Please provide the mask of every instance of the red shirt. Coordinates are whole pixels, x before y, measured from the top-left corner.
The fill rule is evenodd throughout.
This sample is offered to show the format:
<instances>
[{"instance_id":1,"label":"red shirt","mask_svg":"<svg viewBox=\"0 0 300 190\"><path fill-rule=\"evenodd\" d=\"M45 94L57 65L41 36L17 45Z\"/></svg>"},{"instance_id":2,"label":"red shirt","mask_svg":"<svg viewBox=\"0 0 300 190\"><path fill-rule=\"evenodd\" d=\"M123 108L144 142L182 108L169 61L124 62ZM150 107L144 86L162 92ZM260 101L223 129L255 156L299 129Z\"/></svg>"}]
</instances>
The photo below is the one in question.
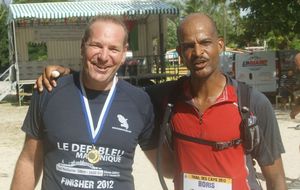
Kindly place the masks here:
<instances>
[{"instance_id":1,"label":"red shirt","mask_svg":"<svg viewBox=\"0 0 300 190\"><path fill-rule=\"evenodd\" d=\"M235 88L231 85L227 85L221 95L218 97L216 102L202 113L193 105L189 88L189 84L187 81L184 85L185 96L184 100L175 102L174 112L171 121L175 132L190 136L216 142L225 141L229 141L240 138L240 125L241 119L237 104L237 97ZM182 178L183 180L183 173L187 173L207 176L231 178L233 190L241 190L250 189L247 180L248 171L246 164L246 159L243 148L241 144L235 147L230 147L223 150L214 150L212 146L200 144L183 140L178 138L174 138L174 147L178 164L174 181L176 190L180 190L183 189Z\"/></svg>"}]
</instances>

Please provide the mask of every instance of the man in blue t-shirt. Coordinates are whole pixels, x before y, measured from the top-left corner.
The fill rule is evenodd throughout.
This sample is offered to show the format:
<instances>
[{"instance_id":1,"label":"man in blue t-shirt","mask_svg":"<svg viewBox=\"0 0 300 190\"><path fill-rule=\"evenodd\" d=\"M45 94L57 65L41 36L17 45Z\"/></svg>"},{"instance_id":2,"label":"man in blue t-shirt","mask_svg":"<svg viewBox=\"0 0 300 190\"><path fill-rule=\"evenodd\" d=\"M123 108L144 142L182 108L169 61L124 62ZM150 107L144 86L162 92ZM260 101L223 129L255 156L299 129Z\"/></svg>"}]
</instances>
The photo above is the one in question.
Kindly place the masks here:
<instances>
[{"instance_id":1,"label":"man in blue t-shirt","mask_svg":"<svg viewBox=\"0 0 300 190\"><path fill-rule=\"evenodd\" d=\"M52 93L45 91L39 94L36 90L33 94L32 101L23 124L22 129L26 134L24 146L16 165L15 172L11 186L11 190L22 189L34 189L43 170L42 188L51 190L60 189L101 189L134 190L132 167L135 149L138 143L152 162L155 158L153 148L150 142L153 128L154 113L150 99L144 91L116 77L117 70L124 62L126 56L128 32L123 22L113 17L94 17L88 25L83 36L81 47L81 53L83 60L83 71L65 77L61 77L59 83Z\"/></svg>"}]
</instances>

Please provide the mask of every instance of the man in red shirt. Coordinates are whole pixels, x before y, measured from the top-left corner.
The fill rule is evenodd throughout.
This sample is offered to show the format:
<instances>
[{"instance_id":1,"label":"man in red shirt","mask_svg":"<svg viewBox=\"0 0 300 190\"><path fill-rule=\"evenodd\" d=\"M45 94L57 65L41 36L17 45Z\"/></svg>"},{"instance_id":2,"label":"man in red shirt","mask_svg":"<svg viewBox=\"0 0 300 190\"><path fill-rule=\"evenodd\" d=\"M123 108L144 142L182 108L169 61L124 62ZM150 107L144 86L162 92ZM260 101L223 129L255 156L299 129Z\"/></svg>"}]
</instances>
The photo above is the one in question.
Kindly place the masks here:
<instances>
[{"instance_id":1,"label":"man in red shirt","mask_svg":"<svg viewBox=\"0 0 300 190\"><path fill-rule=\"evenodd\" d=\"M156 117L162 115L159 110L162 110L164 91L170 91L165 94L176 94L176 96L171 120L173 135L173 145L175 160L175 173L174 182L176 190L197 189L231 189L235 190L256 189L261 189L255 181L254 170L251 160L253 158L257 161L261 168L263 174L266 179L267 189L286 189L285 176L281 156L284 150L279 131L278 124L273 111L272 106L266 97L255 89L253 89L250 95L250 111L257 117L257 121L262 137L261 142L254 149L251 153L246 153L242 143L222 150L216 150L215 147L200 143L195 142L201 140L213 142L229 142L242 137L240 128L241 118L239 113L237 95L234 80L224 74L220 69L220 65L219 54L223 51L224 45L223 39L218 37L216 26L214 22L209 16L199 13L195 13L188 16L181 22L177 31L179 46L178 44L177 50L190 72L190 76L178 83L172 86L171 82L151 87L148 91L156 112ZM192 142L189 137L193 138ZM169 162L165 160L165 164Z\"/></svg>"}]
</instances>

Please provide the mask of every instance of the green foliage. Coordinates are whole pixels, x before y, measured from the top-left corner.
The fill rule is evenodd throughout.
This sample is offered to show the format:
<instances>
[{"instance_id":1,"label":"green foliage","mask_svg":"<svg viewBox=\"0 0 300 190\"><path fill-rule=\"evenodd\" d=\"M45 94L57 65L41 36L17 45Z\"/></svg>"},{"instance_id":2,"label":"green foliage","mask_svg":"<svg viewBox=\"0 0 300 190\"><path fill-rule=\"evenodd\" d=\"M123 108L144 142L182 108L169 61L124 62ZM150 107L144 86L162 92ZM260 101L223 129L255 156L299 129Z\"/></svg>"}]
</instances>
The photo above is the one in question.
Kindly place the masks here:
<instances>
[{"instance_id":1,"label":"green foliage","mask_svg":"<svg viewBox=\"0 0 300 190\"><path fill-rule=\"evenodd\" d=\"M177 45L177 35L176 31L179 23L179 18L176 18L171 20L169 19L168 18L167 25L167 39L166 50L175 49ZM171 4L176 7L180 10L182 10L184 7L184 5L182 1L180 0L161 0L166 2L170 4Z\"/></svg>"},{"instance_id":2,"label":"green foliage","mask_svg":"<svg viewBox=\"0 0 300 190\"><path fill-rule=\"evenodd\" d=\"M300 39L295 37L291 42L290 45L290 49L294 49L300 51Z\"/></svg>"},{"instance_id":3,"label":"green foliage","mask_svg":"<svg viewBox=\"0 0 300 190\"><path fill-rule=\"evenodd\" d=\"M250 43L255 43L256 39L263 39L267 40L268 46L272 49L288 49L296 47L295 43L300 36L299 32L300 30L300 2L295 0L280 0L276 1L262 0L237 0L231 5L236 9L240 9L245 10L249 13L243 18L243 23L241 23L241 27L244 28L243 34L240 36L243 41L243 45L246 45L245 42Z\"/></svg>"},{"instance_id":4,"label":"green foliage","mask_svg":"<svg viewBox=\"0 0 300 190\"><path fill-rule=\"evenodd\" d=\"M204 12L211 16L216 22L219 34L225 37L226 46L234 48L243 48L246 46L262 46L265 40L269 49L277 50L280 49L294 49L299 50L300 28L300 0L279 0L275 1L265 0L237 0L233 1L219 0L176 0L173 4L180 9L182 16L195 12ZM246 14L246 16L241 16L240 12L242 9Z\"/></svg>"},{"instance_id":5,"label":"green foliage","mask_svg":"<svg viewBox=\"0 0 300 190\"><path fill-rule=\"evenodd\" d=\"M47 48L46 43L28 43L28 51L29 61L40 61L47 60L48 56L47 55Z\"/></svg>"},{"instance_id":6,"label":"green foliage","mask_svg":"<svg viewBox=\"0 0 300 190\"><path fill-rule=\"evenodd\" d=\"M2 6L1 4L0 9L0 37L1 35L0 42L0 73L1 73L8 67L9 63L9 59L8 42L8 37L6 21L7 15L7 11L3 4Z\"/></svg>"},{"instance_id":7,"label":"green foliage","mask_svg":"<svg viewBox=\"0 0 300 190\"><path fill-rule=\"evenodd\" d=\"M167 42L166 49L168 50L176 48L177 44L177 36L176 32L178 24L178 19L174 21L170 20L168 20L167 25L167 31L168 29L167 38Z\"/></svg>"},{"instance_id":8,"label":"green foliage","mask_svg":"<svg viewBox=\"0 0 300 190\"><path fill-rule=\"evenodd\" d=\"M196 12L203 12L208 14L209 15L213 15L217 10L218 12L219 6L214 1L208 0L187 0L185 5L186 5L184 9L184 13L183 14L185 15Z\"/></svg>"}]
</instances>

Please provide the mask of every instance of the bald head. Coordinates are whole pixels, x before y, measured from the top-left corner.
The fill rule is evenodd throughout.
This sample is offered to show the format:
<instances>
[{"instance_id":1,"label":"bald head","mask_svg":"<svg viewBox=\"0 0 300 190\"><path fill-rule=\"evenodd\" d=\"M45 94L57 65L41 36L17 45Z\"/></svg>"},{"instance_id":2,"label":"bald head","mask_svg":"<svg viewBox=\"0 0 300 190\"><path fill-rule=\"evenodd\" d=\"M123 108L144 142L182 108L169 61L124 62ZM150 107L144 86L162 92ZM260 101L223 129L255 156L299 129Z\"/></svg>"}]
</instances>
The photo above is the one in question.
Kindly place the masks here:
<instances>
[{"instance_id":1,"label":"bald head","mask_svg":"<svg viewBox=\"0 0 300 190\"><path fill-rule=\"evenodd\" d=\"M191 28L196 27L199 25L201 25L206 28L210 31L211 35L215 37L218 37L217 28L215 23L213 19L209 16L203 13L193 13L191 14L190 14L183 19L179 25L177 32L178 41L180 44L183 34L184 34L186 30L190 30Z\"/></svg>"},{"instance_id":2,"label":"bald head","mask_svg":"<svg viewBox=\"0 0 300 190\"><path fill-rule=\"evenodd\" d=\"M208 15L201 13L193 13L184 18L180 24L177 31L178 38L178 42L177 51L182 59L184 63L190 71L191 77L196 80L202 80L211 76L214 74L218 75L220 73L219 66L220 59L219 54L223 51L224 45L223 39L218 37L216 26L214 22Z\"/></svg>"}]
</instances>

